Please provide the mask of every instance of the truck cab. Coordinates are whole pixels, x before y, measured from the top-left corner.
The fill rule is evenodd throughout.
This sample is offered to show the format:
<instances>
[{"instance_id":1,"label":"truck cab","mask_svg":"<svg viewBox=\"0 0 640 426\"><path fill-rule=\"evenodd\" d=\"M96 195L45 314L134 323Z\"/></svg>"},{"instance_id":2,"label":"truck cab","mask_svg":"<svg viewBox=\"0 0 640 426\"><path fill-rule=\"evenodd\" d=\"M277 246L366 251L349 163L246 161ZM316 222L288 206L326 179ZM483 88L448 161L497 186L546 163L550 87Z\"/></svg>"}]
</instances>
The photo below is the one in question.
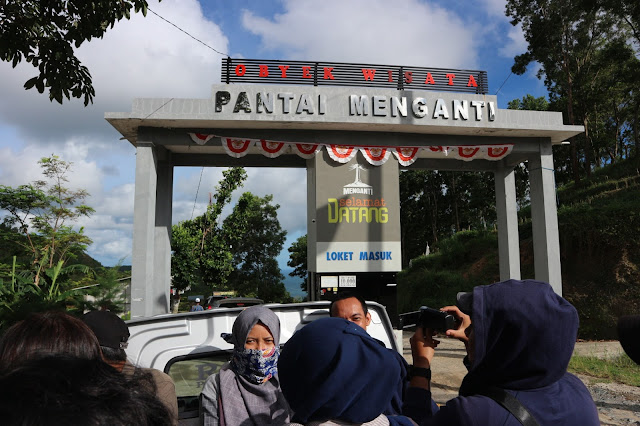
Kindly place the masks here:
<instances>
[{"instance_id":1,"label":"truck cab","mask_svg":"<svg viewBox=\"0 0 640 426\"><path fill-rule=\"evenodd\" d=\"M207 378L218 371L223 364L229 361L233 347L221 337L221 333L230 333L235 319L244 308L219 308L197 312L161 315L154 317L127 321L130 333L129 343L126 351L129 361L138 366L158 369L170 375L175 383L178 402L180 425L197 425L199 421L199 396ZM270 304L264 305L278 315L281 325L280 342L281 348L295 332L316 319L329 316L329 301L324 301L288 304ZM372 320L367 330L370 335L380 341L388 348L398 351L399 347L390 320L384 307L376 302L367 302L368 309L371 314Z\"/></svg>"}]
</instances>

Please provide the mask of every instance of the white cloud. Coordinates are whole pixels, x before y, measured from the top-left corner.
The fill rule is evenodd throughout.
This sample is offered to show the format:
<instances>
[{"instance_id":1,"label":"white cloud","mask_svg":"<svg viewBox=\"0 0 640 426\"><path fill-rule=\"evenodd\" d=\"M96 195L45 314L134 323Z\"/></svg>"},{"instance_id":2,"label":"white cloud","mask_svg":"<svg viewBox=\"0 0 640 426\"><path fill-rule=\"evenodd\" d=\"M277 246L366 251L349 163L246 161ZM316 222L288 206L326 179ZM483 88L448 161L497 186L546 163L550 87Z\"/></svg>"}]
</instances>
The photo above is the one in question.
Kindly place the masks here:
<instances>
[{"instance_id":1,"label":"white cloud","mask_svg":"<svg viewBox=\"0 0 640 426\"><path fill-rule=\"evenodd\" d=\"M477 33L481 29L472 22L465 22L456 15L438 6L416 0L397 0L392 2L385 0L325 0L320 2L313 0L283 0L284 13L269 17L259 16L245 9L243 16L243 25L249 31L260 36L262 49L266 52L284 52L284 56L291 59L308 59L353 62L382 63L404 65L468 68L477 66Z\"/></svg>"},{"instance_id":2,"label":"white cloud","mask_svg":"<svg viewBox=\"0 0 640 426\"><path fill-rule=\"evenodd\" d=\"M485 9L490 16L505 16L505 12L506 0L484 0L477 3L480 5L484 5Z\"/></svg>"},{"instance_id":3,"label":"white cloud","mask_svg":"<svg viewBox=\"0 0 640 426\"><path fill-rule=\"evenodd\" d=\"M282 227L288 231L288 233L299 232L306 233L306 204L307 196L306 169L255 168L253 169L247 169L248 173L248 178L242 192L249 191L256 195L263 197L269 194L274 194L272 204L279 204L278 218Z\"/></svg>"},{"instance_id":4,"label":"white cloud","mask_svg":"<svg viewBox=\"0 0 640 426\"><path fill-rule=\"evenodd\" d=\"M507 34L505 42L502 47L498 50L500 55L505 57L512 58L520 54L526 53L528 48L528 44L525 38L520 23L517 26L510 28Z\"/></svg>"},{"instance_id":5,"label":"white cloud","mask_svg":"<svg viewBox=\"0 0 640 426\"><path fill-rule=\"evenodd\" d=\"M88 253L111 265L124 256L129 256L130 262L134 190L135 150L128 142L119 140L120 136L104 119L104 112L130 111L132 99L136 97L209 97L211 84L218 83L221 56L151 13L145 18L139 14L118 23L106 33L104 39L94 39L77 50L78 57L91 72L96 93L94 104L85 108L81 100L65 101L63 105L50 102L47 95L33 90L25 91L22 87L25 81L37 73L29 64L21 64L15 69L5 62L0 63L0 158L0 177L2 184L14 186L31 182L42 177L37 160L54 153L63 159L74 163L68 186L72 188L85 188L92 196L85 202L97 211L91 218L83 218L78 224L94 242ZM164 0L158 4L151 4L152 9L209 45L223 52L227 50L228 40L217 25L205 19L198 0Z\"/></svg>"},{"instance_id":6,"label":"white cloud","mask_svg":"<svg viewBox=\"0 0 640 426\"><path fill-rule=\"evenodd\" d=\"M104 266L113 266L123 259L123 264L130 264L131 260L132 233L110 228L106 228L91 234L93 242L88 251L89 255L100 260Z\"/></svg>"},{"instance_id":7,"label":"white cloud","mask_svg":"<svg viewBox=\"0 0 640 426\"><path fill-rule=\"evenodd\" d=\"M41 177L37 160L54 152L75 165L69 186L86 189L92 194L86 203L96 209L96 214L80 223L94 242L88 252L109 266L125 256L130 263L134 191L135 149L104 120L104 112L130 111L132 99L138 97L210 97L210 85L218 82L221 56L149 12L146 18L139 15L118 23L101 39L95 39L81 47L76 54L91 71L96 92L95 104L85 108L80 100L65 101L64 106L49 102L48 95L22 89L24 82L36 73L28 63L13 69L8 63L0 62L0 180L5 186L30 182ZM281 0L279 13L243 11L242 26L260 39L260 55L257 46L234 45L235 57L267 57L461 68L477 68L481 59L482 49L494 40L500 40L500 54L511 56L524 42L516 27L502 40L495 34L502 34L504 0L486 0L477 6L491 19L480 19L476 13L457 13L431 2L415 0L324 0ZM243 190L259 195L274 194L274 202L281 205L278 214L281 225L289 231L287 246L306 231L306 175L304 169L262 169L248 169L248 178L243 189L234 195L234 202ZM174 171L173 223L204 213L211 192L222 176L222 168L205 168L194 211L195 199L201 168L179 168ZM150 5L153 10L219 51L229 52L229 40L218 25L206 19L197 0L165 0ZM233 42L238 43L238 32L243 29L236 25Z\"/></svg>"},{"instance_id":8,"label":"white cloud","mask_svg":"<svg viewBox=\"0 0 640 426\"><path fill-rule=\"evenodd\" d=\"M72 136L90 135L91 139L88 143L109 142L114 145L119 136L104 119L104 111L129 111L133 97L209 97L211 84L219 81L220 56L150 12L146 18L139 14L132 15L131 20L123 20L107 31L103 39L94 39L77 49L77 55L83 64L90 69L96 93L94 104L84 108L81 100L65 101L63 105L49 102L47 94L40 94L33 90L26 91L21 87L27 79L36 74L34 68L24 63L14 69L7 63L0 63L0 91L4 94L0 99L0 122L18 128L21 135L30 143L63 140ZM217 25L204 19L200 5L196 0L166 0L156 5L152 5L153 10L193 34L208 45L226 51L228 41Z\"/></svg>"}]
</instances>

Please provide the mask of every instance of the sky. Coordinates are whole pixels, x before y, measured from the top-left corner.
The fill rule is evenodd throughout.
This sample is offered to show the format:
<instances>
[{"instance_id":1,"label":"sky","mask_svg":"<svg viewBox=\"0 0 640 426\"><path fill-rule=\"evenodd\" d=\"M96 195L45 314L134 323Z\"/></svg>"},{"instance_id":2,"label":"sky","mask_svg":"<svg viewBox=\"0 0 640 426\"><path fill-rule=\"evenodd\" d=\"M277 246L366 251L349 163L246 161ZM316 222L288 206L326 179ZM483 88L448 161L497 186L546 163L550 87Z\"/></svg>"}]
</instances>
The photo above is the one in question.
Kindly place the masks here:
<instances>
[{"instance_id":1,"label":"sky","mask_svg":"<svg viewBox=\"0 0 640 426\"><path fill-rule=\"evenodd\" d=\"M149 0L150 11L146 17L137 14L116 24L103 38L85 43L75 51L82 63L90 69L96 93L94 103L85 108L82 100L73 99L60 105L34 89L25 92L22 85L37 72L30 64L23 63L14 68L9 63L0 63L0 184L16 186L42 178L38 159L54 154L73 164L68 187L85 189L92 195L85 201L97 212L77 223L93 241L87 252L105 266L131 263L135 162L135 148L104 120L104 112L130 112L132 100L139 97L209 98L212 84L220 83L221 59L227 55L237 58L298 60L383 64L484 70L488 72L490 94L497 94L499 107L506 108L508 101L528 95L547 96L543 83L535 77L536 68L521 76L509 75L514 56L526 52L527 46L520 28L512 26L504 14L505 0L446 1L442 0L208 0ZM279 260L286 276L287 247L306 231L306 186L305 169L262 169L247 169L249 176L243 188L235 194L232 204L242 192L249 191L259 196L274 194L274 202L281 206L278 215L283 228L287 230L287 241ZM204 213L210 193L222 176L221 168L176 168L174 173L173 223Z\"/></svg>"}]
</instances>

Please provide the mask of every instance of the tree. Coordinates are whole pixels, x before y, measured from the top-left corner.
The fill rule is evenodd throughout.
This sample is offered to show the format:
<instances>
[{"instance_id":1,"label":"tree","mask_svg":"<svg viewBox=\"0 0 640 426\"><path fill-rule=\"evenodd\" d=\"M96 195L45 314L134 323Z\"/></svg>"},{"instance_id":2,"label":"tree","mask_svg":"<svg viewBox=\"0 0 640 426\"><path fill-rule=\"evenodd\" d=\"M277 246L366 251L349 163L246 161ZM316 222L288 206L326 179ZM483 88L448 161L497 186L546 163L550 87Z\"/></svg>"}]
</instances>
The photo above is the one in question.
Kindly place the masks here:
<instances>
[{"instance_id":1,"label":"tree","mask_svg":"<svg viewBox=\"0 0 640 426\"><path fill-rule=\"evenodd\" d=\"M233 258L230 248L230 236L225 234L220 224L220 216L225 206L230 202L233 191L242 185L246 177L246 171L239 166L223 171L223 178L216 188L216 192L205 213L191 220L186 220L172 227L172 236L171 240L172 254L171 264L172 272L172 285L179 290L184 290L193 284L201 282L212 288L227 289L227 279L233 268Z\"/></svg>"},{"instance_id":2,"label":"tree","mask_svg":"<svg viewBox=\"0 0 640 426\"><path fill-rule=\"evenodd\" d=\"M617 3L612 0L576 0L561 2L550 0L508 0L506 11L513 25L521 24L528 44L527 52L515 57L512 71L518 75L523 74L531 62L536 61L542 65L537 77L544 79L552 106L565 112L568 123L585 125L585 134L572 138L570 148L570 165L573 181L578 182L583 171L588 177L599 156L597 142L592 131L604 121L602 115L622 117L619 111L626 101L620 94L638 92L638 81L631 80L620 92L610 89L610 75L621 69L629 69L625 63L634 62L637 70L638 60L634 56L631 31L635 9L629 8L629 15L609 13L602 5ZM615 138L608 138L607 143L614 143Z\"/></svg>"},{"instance_id":3,"label":"tree","mask_svg":"<svg viewBox=\"0 0 640 426\"><path fill-rule=\"evenodd\" d=\"M72 164L53 155L39 160L44 179L16 187L0 186L0 210L6 212L0 225L0 330L34 312L48 310L63 310L77 314L96 306L120 312L124 303L124 284L118 278L119 267L104 269L99 263L88 256L85 251L91 240L80 230L74 229L73 224L82 217L89 217L95 210L82 203L89 194L84 189L72 190L65 186ZM84 299L87 294L95 297L95 304Z\"/></svg>"},{"instance_id":4,"label":"tree","mask_svg":"<svg viewBox=\"0 0 640 426\"><path fill-rule=\"evenodd\" d=\"M94 284L87 285L87 293L94 299L85 305L85 310L108 310L115 313L122 313L126 302L125 295L125 288L130 281L129 270L124 273L121 270L121 266L122 260L115 267L101 268L95 272Z\"/></svg>"},{"instance_id":5,"label":"tree","mask_svg":"<svg viewBox=\"0 0 640 426\"><path fill-rule=\"evenodd\" d=\"M284 277L281 272L276 259L282 249L286 235L286 231L282 229L277 217L277 211L280 206L271 204L273 196L269 194L262 198L245 191L238 201L233 211L224 221L223 227L232 247L234 269L229 278L229 286L239 294L246 295L253 295L269 302L277 302L290 301L291 297L286 290L283 281Z\"/></svg>"},{"instance_id":6,"label":"tree","mask_svg":"<svg viewBox=\"0 0 640 426\"><path fill-rule=\"evenodd\" d=\"M519 110L542 111L547 111L549 108L549 103L546 98L542 96L537 98L536 98L530 94L526 94L522 99L514 99L508 102L508 109Z\"/></svg>"},{"instance_id":7,"label":"tree","mask_svg":"<svg viewBox=\"0 0 640 426\"><path fill-rule=\"evenodd\" d=\"M600 0L605 10L622 18L630 28L637 43L640 44L640 3L635 1L623 0Z\"/></svg>"},{"instance_id":8,"label":"tree","mask_svg":"<svg viewBox=\"0 0 640 426\"><path fill-rule=\"evenodd\" d=\"M403 250L403 265L408 265L410 260L425 253L428 245L432 251L436 248L440 240L464 229L485 229L496 221L494 179L492 174L475 172L443 172L435 170L408 170L400 173L401 239Z\"/></svg>"},{"instance_id":9,"label":"tree","mask_svg":"<svg viewBox=\"0 0 640 426\"><path fill-rule=\"evenodd\" d=\"M95 94L90 73L75 55L73 49L94 38L102 38L105 32L123 18L130 19L131 11L146 13L148 4L146 0L96 0L92 1L82 0L25 0L0 2L0 60L11 63L14 68L24 59L39 70L39 74L26 82L24 86L27 90L34 87L42 94L47 87L50 99L62 104L64 97L84 98L85 107L92 101Z\"/></svg>"},{"instance_id":10,"label":"tree","mask_svg":"<svg viewBox=\"0 0 640 426\"><path fill-rule=\"evenodd\" d=\"M307 291L307 282L306 282L308 273L307 258L307 235L305 234L292 243L288 250L290 257L287 263L288 266L294 268L292 272L288 273L291 277L301 277L304 280L300 283L300 287L303 291Z\"/></svg>"},{"instance_id":11,"label":"tree","mask_svg":"<svg viewBox=\"0 0 640 426\"><path fill-rule=\"evenodd\" d=\"M70 259L85 251L87 247L92 241L83 232L83 227L76 231L72 224L83 216L89 217L95 209L81 203L90 195L85 189L72 190L65 186L72 164L54 155L40 159L39 163L46 180L39 180L31 184L18 186L17 188L0 185L0 208L8 213L3 219L4 226L0 229L0 236L11 240L21 245L30 254L30 265L26 268L32 271L34 284L38 286L43 273L48 269L54 268L59 262L65 263ZM24 238L18 238L18 233Z\"/></svg>"}]
</instances>

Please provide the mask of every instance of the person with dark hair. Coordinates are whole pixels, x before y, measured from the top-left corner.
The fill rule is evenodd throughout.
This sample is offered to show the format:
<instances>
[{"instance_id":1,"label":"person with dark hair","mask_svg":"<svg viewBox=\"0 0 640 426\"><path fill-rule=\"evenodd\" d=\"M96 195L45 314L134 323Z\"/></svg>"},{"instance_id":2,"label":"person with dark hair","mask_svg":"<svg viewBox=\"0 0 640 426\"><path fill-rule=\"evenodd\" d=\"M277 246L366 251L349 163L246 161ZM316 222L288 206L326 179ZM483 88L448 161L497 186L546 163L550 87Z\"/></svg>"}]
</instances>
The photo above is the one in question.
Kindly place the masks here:
<instances>
[{"instance_id":1,"label":"person with dark hair","mask_svg":"<svg viewBox=\"0 0 640 426\"><path fill-rule=\"evenodd\" d=\"M464 378L457 397L450 400L436 413L429 412L430 390L430 375L412 378L404 411L422 425L498 425L502 426L537 425L574 425L587 426L600 424L595 404L585 385L575 376L566 371L573 352L578 330L578 315L576 309L567 301L556 294L548 283L531 280L508 280L490 285L476 286L471 293L458 294L458 306L446 306L443 310L457 317L459 326L455 329L447 331L447 335L463 341L467 349L468 374ZM411 340L414 365L429 370L434 354L434 341L431 330L417 329Z\"/></svg>"},{"instance_id":2,"label":"person with dark hair","mask_svg":"<svg viewBox=\"0 0 640 426\"><path fill-rule=\"evenodd\" d=\"M48 354L44 356L27 360L0 375L0 418L3 424L12 425L47 425L56 426L79 425L94 426L98 425L121 426L139 425L144 426L169 426L171 422L167 409L148 389L148 376L127 377L121 374L98 358L83 358L60 353L56 355Z\"/></svg>"},{"instance_id":3,"label":"person with dark hair","mask_svg":"<svg viewBox=\"0 0 640 426\"><path fill-rule=\"evenodd\" d=\"M355 293L346 291L338 294L337 298L332 301L329 308L330 317L343 318L359 326L366 331L372 319L367 307L366 303L363 297ZM399 361L402 366L399 372L401 380L397 381L397 388L387 407L383 411L384 414L394 415L402 413L402 406L405 394L409 384L409 377L410 367L399 353L391 349L388 349ZM375 339L380 345L385 346L382 342ZM438 409L434 401L434 409Z\"/></svg>"},{"instance_id":4,"label":"person with dark hair","mask_svg":"<svg viewBox=\"0 0 640 426\"><path fill-rule=\"evenodd\" d=\"M25 319L11 326L0 339L0 371L6 370L28 360L48 355L59 354L64 354L84 359L102 359L99 342L93 332L81 320L63 312L52 311L32 314Z\"/></svg>"},{"instance_id":5,"label":"person with dark hair","mask_svg":"<svg viewBox=\"0 0 640 426\"><path fill-rule=\"evenodd\" d=\"M279 365L279 373L282 390L294 413L292 420L294 425L414 425L408 417L383 414L384 408L389 405L400 382L403 365L398 358L372 338L363 328L342 318L322 318L312 322L296 332L283 347Z\"/></svg>"},{"instance_id":6,"label":"person with dark hair","mask_svg":"<svg viewBox=\"0 0 640 426\"><path fill-rule=\"evenodd\" d=\"M640 364L640 315L631 315L629 316L624 316L619 318L617 326L619 341L624 351L635 363Z\"/></svg>"},{"instance_id":7,"label":"person with dark hair","mask_svg":"<svg viewBox=\"0 0 640 426\"><path fill-rule=\"evenodd\" d=\"M154 384L153 388L159 398L165 405L170 415L173 424L178 424L178 408L175 384L169 375L156 369L136 367L128 361L125 350L127 347L130 334L127 324L115 314L109 311L90 311L83 316L82 320L96 336L99 343L104 361L120 372L129 377L136 375L145 374L151 376Z\"/></svg>"},{"instance_id":8,"label":"person with dark hair","mask_svg":"<svg viewBox=\"0 0 640 426\"><path fill-rule=\"evenodd\" d=\"M290 410L280 388L278 373L280 322L276 314L264 306L256 305L243 310L234 321L231 334L224 339L234 345L232 360L228 363L224 364L218 372L208 378L202 390L200 415L202 424L208 426L227 425L225 426L276 425L289 424Z\"/></svg>"},{"instance_id":9,"label":"person with dark hair","mask_svg":"<svg viewBox=\"0 0 640 426\"><path fill-rule=\"evenodd\" d=\"M368 310L365 300L361 296L351 292L342 292L331 302L329 310L330 316L333 317L343 318L355 323L366 330L371 321L371 315Z\"/></svg>"}]
</instances>

